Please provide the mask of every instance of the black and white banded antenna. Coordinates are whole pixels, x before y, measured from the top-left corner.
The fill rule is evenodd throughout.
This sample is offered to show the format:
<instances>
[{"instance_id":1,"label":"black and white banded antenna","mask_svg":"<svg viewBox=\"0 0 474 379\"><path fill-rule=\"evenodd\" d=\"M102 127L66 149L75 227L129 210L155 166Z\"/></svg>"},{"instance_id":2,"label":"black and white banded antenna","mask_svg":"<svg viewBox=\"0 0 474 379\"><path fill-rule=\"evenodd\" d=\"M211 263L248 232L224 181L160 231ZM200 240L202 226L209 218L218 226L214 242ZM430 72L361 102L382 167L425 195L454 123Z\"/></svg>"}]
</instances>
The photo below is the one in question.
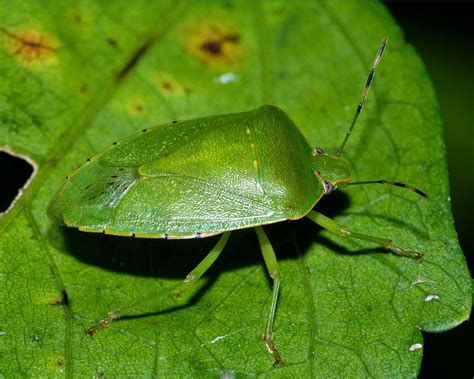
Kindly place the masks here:
<instances>
[{"instance_id":1,"label":"black and white banded antenna","mask_svg":"<svg viewBox=\"0 0 474 379\"><path fill-rule=\"evenodd\" d=\"M341 145L337 151L336 155L338 158L341 154L349 138L352 133L354 127L364 105L365 100L369 91L370 86L374 76L376 68L380 61L386 45L387 41L387 37L384 37L379 48L373 64L368 76L364 87L362 93L360 100L348 131Z\"/></svg>"}]
</instances>

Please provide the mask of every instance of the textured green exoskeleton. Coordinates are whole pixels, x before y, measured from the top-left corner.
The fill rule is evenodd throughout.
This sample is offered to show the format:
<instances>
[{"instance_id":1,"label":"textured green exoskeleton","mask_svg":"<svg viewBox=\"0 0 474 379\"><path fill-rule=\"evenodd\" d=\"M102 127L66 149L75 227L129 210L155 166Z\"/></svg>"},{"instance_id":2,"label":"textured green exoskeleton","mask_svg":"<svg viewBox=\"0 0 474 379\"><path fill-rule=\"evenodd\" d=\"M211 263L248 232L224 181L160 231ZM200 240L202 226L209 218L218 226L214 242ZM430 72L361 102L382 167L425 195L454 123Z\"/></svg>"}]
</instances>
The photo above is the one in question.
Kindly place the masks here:
<instances>
[{"instance_id":1,"label":"textured green exoskeleton","mask_svg":"<svg viewBox=\"0 0 474 379\"><path fill-rule=\"evenodd\" d=\"M340 156L361 110L377 65L385 47L385 38L381 45L363 91L362 97L345 139L336 154L328 154L321 149L311 147L291 119L278 107L265 105L254 110L240 113L206 117L193 120L171 123L150 128L115 143L93 156L68 176L52 205L52 213L68 226L77 228L82 231L143 238L185 239L223 234L215 247L173 292L182 291L195 283L218 257L225 245L232 229L255 228L267 268L274 283L272 303L264 336L267 347L277 365L282 361L273 341L273 326L280 282L280 270L271 244L263 230L262 225L305 217L340 236L361 239L380 245L397 254L420 259L420 254L394 246L390 240L352 232L312 209L319 200L338 186L353 184L380 183L407 187L423 195L420 191L400 183L381 180L375 181L351 183L351 168ZM88 332L92 334L121 316L130 306L112 312Z\"/></svg>"},{"instance_id":2,"label":"textured green exoskeleton","mask_svg":"<svg viewBox=\"0 0 474 379\"><path fill-rule=\"evenodd\" d=\"M59 196L64 222L83 231L129 236L156 238L190 238L213 235L227 231L304 217L309 212L324 193L323 179L336 183L350 178L350 168L345 162L329 155L313 156L313 151L291 119L277 107L266 105L253 111L209 117L157 126L120 141L94 156L69 176ZM314 174L321 171L321 179Z\"/></svg>"}]
</instances>

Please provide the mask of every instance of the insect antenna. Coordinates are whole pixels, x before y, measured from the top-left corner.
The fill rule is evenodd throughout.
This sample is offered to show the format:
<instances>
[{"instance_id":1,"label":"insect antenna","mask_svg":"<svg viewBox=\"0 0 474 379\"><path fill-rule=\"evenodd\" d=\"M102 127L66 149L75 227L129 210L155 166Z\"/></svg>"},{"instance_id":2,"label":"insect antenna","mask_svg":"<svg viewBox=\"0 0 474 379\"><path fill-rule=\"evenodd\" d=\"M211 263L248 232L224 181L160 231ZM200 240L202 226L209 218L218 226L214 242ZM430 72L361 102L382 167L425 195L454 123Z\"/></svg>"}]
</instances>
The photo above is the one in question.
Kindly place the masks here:
<instances>
[{"instance_id":1,"label":"insect antenna","mask_svg":"<svg viewBox=\"0 0 474 379\"><path fill-rule=\"evenodd\" d=\"M387 41L387 36L382 41L369 74L362 92L361 98L358 105L355 113L348 131L341 145L337 151L336 155L338 158L341 154L350 136L355 125L359 115L362 109L375 73L375 69L380 61L386 45Z\"/></svg>"},{"instance_id":2,"label":"insect antenna","mask_svg":"<svg viewBox=\"0 0 474 379\"><path fill-rule=\"evenodd\" d=\"M421 196L427 198L428 198L428 195L422 191L415 187L407 184L393 181L389 181L385 180L381 179L383 180L360 181L356 182L342 183L337 186L344 187L354 185L376 184L381 184L395 186L404 188L416 193Z\"/></svg>"}]
</instances>

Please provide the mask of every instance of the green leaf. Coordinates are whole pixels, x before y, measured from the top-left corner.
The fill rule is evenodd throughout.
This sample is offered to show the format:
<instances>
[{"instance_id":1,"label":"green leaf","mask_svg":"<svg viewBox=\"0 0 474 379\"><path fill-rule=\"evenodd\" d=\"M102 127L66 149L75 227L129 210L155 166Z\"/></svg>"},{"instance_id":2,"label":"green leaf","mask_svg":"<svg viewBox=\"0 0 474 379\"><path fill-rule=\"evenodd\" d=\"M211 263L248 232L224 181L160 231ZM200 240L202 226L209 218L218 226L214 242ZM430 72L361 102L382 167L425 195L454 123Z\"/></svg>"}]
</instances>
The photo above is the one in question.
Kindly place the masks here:
<instances>
[{"instance_id":1,"label":"green leaf","mask_svg":"<svg viewBox=\"0 0 474 379\"><path fill-rule=\"evenodd\" d=\"M416 377L422 357L422 331L441 332L468 319L471 307L471 280L456 238L450 209L445 156L439 108L423 65L383 6L377 3L284 1L247 2L234 0L216 2L134 1L95 2L25 1L12 3L0 1L0 144L29 157L39 169L11 210L0 219L2 291L1 356L0 371L3 376L155 376L159 377L257 375L304 377ZM356 180L387 178L413 184L430 195L427 200L398 188L376 186L356 187L337 192L320 202L316 208L357 232L392 238L398 245L426 253L423 262L389 255L369 244L344 241L304 220L267 227L283 271L281 294L277 308L275 341L286 364L275 368L261 338L271 299L270 283L252 229L234 233L222 257L210 270L189 306L175 306L171 298L159 297L91 339L84 330L106 315L107 311L146 298L178 283L202 258L217 240L181 241L138 240L82 233L58 227L47 215L48 204L66 174L100 148L128 134L162 122L251 109L265 103L277 104L291 116L312 144L334 151L341 143L356 106L363 83L382 36L389 36L389 43L364 110L343 155L352 164Z\"/></svg>"}]
</instances>

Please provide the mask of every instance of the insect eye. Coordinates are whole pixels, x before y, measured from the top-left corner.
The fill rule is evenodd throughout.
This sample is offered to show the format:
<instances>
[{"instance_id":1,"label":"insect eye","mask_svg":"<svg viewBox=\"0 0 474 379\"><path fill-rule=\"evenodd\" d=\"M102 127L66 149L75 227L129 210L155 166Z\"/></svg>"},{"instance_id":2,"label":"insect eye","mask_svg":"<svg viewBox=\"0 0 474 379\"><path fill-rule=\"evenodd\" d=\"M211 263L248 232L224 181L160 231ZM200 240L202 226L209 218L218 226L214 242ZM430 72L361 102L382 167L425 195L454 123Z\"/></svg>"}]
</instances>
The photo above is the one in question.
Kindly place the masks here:
<instances>
[{"instance_id":1,"label":"insect eye","mask_svg":"<svg viewBox=\"0 0 474 379\"><path fill-rule=\"evenodd\" d=\"M325 194L328 194L332 192L334 188L333 189L333 185L329 182L330 181L324 180L324 182L323 182Z\"/></svg>"},{"instance_id":2,"label":"insect eye","mask_svg":"<svg viewBox=\"0 0 474 379\"><path fill-rule=\"evenodd\" d=\"M317 147L315 148L314 148L313 152L313 156L324 154L325 154L325 151L322 149L318 147Z\"/></svg>"}]
</instances>

